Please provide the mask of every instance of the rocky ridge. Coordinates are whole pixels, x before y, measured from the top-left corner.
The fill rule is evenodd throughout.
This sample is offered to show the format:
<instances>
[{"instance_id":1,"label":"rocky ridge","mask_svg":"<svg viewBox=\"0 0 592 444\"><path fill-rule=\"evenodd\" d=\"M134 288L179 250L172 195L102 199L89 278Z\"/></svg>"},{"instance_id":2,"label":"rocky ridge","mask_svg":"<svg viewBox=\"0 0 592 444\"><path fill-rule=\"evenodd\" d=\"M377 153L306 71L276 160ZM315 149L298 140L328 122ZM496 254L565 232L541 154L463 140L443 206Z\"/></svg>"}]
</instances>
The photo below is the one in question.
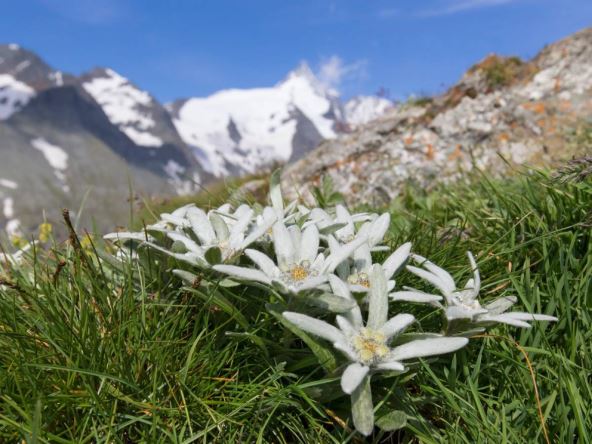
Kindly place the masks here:
<instances>
[{"instance_id":1,"label":"rocky ridge","mask_svg":"<svg viewBox=\"0 0 592 444\"><path fill-rule=\"evenodd\" d=\"M456 85L440 96L397 106L378 119L345 136L324 142L313 152L286 168L282 177L284 188L296 196L310 197L310 187L318 184L323 175L328 174L350 203L386 203L395 198L404 185L410 182L424 188L440 182L458 179L464 171L478 168L496 175L504 175L513 165L550 163L576 155L576 150L592 150L592 147L573 146L569 139L580 127L592 125L592 29L585 29L542 50L534 59L524 62L514 57L507 58L491 55L470 69Z\"/></svg>"}]
</instances>

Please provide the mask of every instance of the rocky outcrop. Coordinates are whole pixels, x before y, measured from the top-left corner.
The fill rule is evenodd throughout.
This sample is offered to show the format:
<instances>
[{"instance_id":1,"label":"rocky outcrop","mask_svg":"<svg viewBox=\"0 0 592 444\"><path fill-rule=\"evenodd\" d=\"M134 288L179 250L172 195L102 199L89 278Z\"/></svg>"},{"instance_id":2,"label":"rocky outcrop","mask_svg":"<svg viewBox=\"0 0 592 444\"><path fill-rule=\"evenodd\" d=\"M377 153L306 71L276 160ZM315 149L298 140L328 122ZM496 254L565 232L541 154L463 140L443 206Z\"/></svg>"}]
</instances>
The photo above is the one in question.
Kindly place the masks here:
<instances>
[{"instance_id":1,"label":"rocky outcrop","mask_svg":"<svg viewBox=\"0 0 592 444\"><path fill-rule=\"evenodd\" d=\"M573 144L570 136L582 126L592 125L592 29L586 29L544 49L533 60L526 62L514 57L489 56L469 70L458 84L440 96L397 106L382 117L348 135L324 142L307 156L287 167L283 174L284 189L294 196L310 196L310 187L317 184L323 175L328 174L350 203L372 202L379 203L391 201L407 182L424 188L443 181L457 180L465 171L478 168L500 176L517 164L546 164L573 156L577 150L592 149Z\"/></svg>"}]
</instances>

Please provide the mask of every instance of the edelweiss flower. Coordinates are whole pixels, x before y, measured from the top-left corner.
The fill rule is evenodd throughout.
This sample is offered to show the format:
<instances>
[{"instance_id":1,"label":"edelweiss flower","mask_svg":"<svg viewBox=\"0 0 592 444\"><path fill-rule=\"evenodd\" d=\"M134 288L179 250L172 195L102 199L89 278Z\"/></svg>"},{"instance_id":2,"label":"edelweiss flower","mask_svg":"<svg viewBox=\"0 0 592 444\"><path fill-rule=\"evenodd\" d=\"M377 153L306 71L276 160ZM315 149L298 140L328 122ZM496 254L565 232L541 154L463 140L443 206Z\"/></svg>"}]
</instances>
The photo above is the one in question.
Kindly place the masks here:
<instances>
[{"instance_id":1,"label":"edelweiss flower","mask_svg":"<svg viewBox=\"0 0 592 444\"><path fill-rule=\"evenodd\" d=\"M355 251L352 257L351 265L346 263L340 266L337 273L343 280L347 282L351 291L356 292L368 292L370 288L370 284L369 275L372 264L371 250L369 244L364 244ZM395 281L391 279L406 261L409 255L411 247L411 243L405 243L396 250L383 262L382 267L387 283L387 288L390 292L395 286Z\"/></svg>"},{"instance_id":2,"label":"edelweiss flower","mask_svg":"<svg viewBox=\"0 0 592 444\"><path fill-rule=\"evenodd\" d=\"M253 210L245 205L238 208L234 213L230 212L230 206L223 206L207 213L191 204L179 209L172 213L161 215L161 221L153 225L147 227L147 231L157 231L162 232L185 251L180 252L167 249L155 243L155 239L142 232L136 233L112 233L105 236L106 239L124 240L129 239L144 241L144 245L148 246L185 262L203 267L210 266L205 255L211 249L219 249L221 261L226 261L241 253L244 249L264 235L276 220L272 209L265 210L260 224L253 226Z\"/></svg>"},{"instance_id":3,"label":"edelweiss flower","mask_svg":"<svg viewBox=\"0 0 592 444\"><path fill-rule=\"evenodd\" d=\"M357 304L347 315L336 317L338 327L303 314L292 312L284 312L283 316L302 330L330 341L336 349L342 352L351 362L344 371L341 378L341 389L348 394L352 394L372 371L405 371L403 361L413 358L443 354L455 351L467 344L468 339L459 337L434 337L426 339L413 340L402 345L391 348L390 342L416 319L411 314L399 314L388 320L388 293L384 270L380 265L373 265L370 275L371 287L370 292L368 318L366 324L363 323L361 311ZM331 277L331 285L335 294L346 298L353 299L346 285L339 278ZM362 433L369 434L373 428L363 428Z\"/></svg>"},{"instance_id":4,"label":"edelweiss flower","mask_svg":"<svg viewBox=\"0 0 592 444\"><path fill-rule=\"evenodd\" d=\"M231 265L220 265L214 266L215 270L244 280L260 282L268 285L275 284L284 292L296 293L318 287L325 282L338 265L346 259L357 248L366 241L366 238L357 238L345 245L338 245L330 249L330 253L326 258L323 253L319 253L319 233L317 227L312 225L303 230L294 225L287 228L283 222L278 222L273 225L272 236L277 264L268 256L256 250L250 249L245 250L245 254L256 264L259 270Z\"/></svg>"},{"instance_id":5,"label":"edelweiss flower","mask_svg":"<svg viewBox=\"0 0 592 444\"><path fill-rule=\"evenodd\" d=\"M469 279L462 290L457 290L454 280L448 272L432 263L420 255L412 255L413 259L426 269L410 266L406 267L409 271L431 283L441 292L446 301L445 313L448 320L452 321L460 319L467 319L476 324L503 323L519 327L531 328L527 321L557 321L557 317L540 314L533 314L522 312L515 312L505 313L518 299L514 296L503 297L483 306L477 300L480 290L481 281L477 265L472 254L467 253L473 272L473 278Z\"/></svg>"}]
</instances>

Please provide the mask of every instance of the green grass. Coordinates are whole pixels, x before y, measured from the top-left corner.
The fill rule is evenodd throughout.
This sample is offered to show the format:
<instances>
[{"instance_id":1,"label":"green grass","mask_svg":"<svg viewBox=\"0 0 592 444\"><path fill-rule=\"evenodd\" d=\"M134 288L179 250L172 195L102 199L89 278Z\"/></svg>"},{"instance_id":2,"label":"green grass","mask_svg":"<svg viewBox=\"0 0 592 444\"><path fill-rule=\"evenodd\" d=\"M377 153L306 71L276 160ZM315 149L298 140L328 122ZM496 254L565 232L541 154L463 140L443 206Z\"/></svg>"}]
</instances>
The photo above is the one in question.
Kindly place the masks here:
<instances>
[{"instance_id":1,"label":"green grass","mask_svg":"<svg viewBox=\"0 0 592 444\"><path fill-rule=\"evenodd\" d=\"M388 242L394 246L411 239L415 250L463 278L469 277L466 249L476 254L484 280L482 299L517 294L518 308L559 316L558 323L534 323L532 330L498 327L452 356L423 362L404 375L373 380L374 399L386 398L378 407L377 417L394 408L408 413L408 427L393 433L378 432L366 441L350 431L348 421L349 398L340 393L336 376L325 374L310 351L283 329L264 307L270 296L257 287L221 287L214 276L202 275L202 282L188 289L166 271L174 264L156 256L142 266L109 267L97 260L94 251L66 243L38 253L35 262L2 269L0 293L0 442L106 442L113 443L164 442L239 443L442 442L463 443L490 442L500 443L545 442L531 373L517 342L527 354L535 375L545 425L552 443L590 442L592 438L592 255L591 230L592 186L589 179L580 183L557 183L538 173L499 182L476 176L468 185L449 185L426 194L409 189L388 208L394 218ZM413 312L425 328L439 328L439 320L428 308L391 304L391 309ZM407 273L401 273L396 285L422 285Z\"/></svg>"}]
</instances>

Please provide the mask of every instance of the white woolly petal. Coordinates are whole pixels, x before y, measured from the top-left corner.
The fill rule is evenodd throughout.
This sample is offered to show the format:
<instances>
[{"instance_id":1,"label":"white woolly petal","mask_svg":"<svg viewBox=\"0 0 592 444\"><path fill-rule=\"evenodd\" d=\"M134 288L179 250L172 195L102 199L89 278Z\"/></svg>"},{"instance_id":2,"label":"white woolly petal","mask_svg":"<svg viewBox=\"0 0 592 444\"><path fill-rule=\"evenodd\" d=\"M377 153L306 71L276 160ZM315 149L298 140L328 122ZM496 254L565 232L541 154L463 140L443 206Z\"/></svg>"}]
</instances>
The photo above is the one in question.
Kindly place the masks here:
<instances>
[{"instance_id":1,"label":"white woolly petal","mask_svg":"<svg viewBox=\"0 0 592 444\"><path fill-rule=\"evenodd\" d=\"M223 218L218 214L214 212L210 212L208 217L215 232L216 238L217 238L217 242L221 242L229 239L230 235L230 230L227 224Z\"/></svg>"},{"instance_id":2,"label":"white woolly petal","mask_svg":"<svg viewBox=\"0 0 592 444\"><path fill-rule=\"evenodd\" d=\"M266 274L272 276L276 276L279 274L279 270L273 261L265 254L253 249L246 249L245 254Z\"/></svg>"},{"instance_id":3,"label":"white woolly petal","mask_svg":"<svg viewBox=\"0 0 592 444\"><path fill-rule=\"evenodd\" d=\"M384 325L387 320L388 314L388 295L386 279L381 266L375 263L370 271L370 275L369 278L370 282L369 303L367 327L374 330L380 329Z\"/></svg>"},{"instance_id":4,"label":"white woolly petal","mask_svg":"<svg viewBox=\"0 0 592 444\"><path fill-rule=\"evenodd\" d=\"M300 251L300 261L307 261L311 263L315 260L318 254L319 244L319 233L317 228L315 225L311 225L303 231L301 240L302 244Z\"/></svg>"},{"instance_id":5,"label":"white woolly petal","mask_svg":"<svg viewBox=\"0 0 592 444\"><path fill-rule=\"evenodd\" d=\"M143 244L163 253L175 258L176 259L181 260L193 265L197 265L203 267L208 267L209 265L205 259L205 257L200 252L176 253L170 251L165 249L158 245L150 242L147 242Z\"/></svg>"},{"instance_id":6,"label":"white woolly petal","mask_svg":"<svg viewBox=\"0 0 592 444\"><path fill-rule=\"evenodd\" d=\"M246 206L240 206L239 208L244 208L240 215L238 208L235 214L238 218L239 217L236 223L232 227L230 231L231 232L231 236L239 234L244 234L246 231L253 218L253 210Z\"/></svg>"},{"instance_id":7,"label":"white woolly petal","mask_svg":"<svg viewBox=\"0 0 592 444\"><path fill-rule=\"evenodd\" d=\"M370 289L371 288L367 287L357 284L349 284L348 286L350 291L353 293L369 293Z\"/></svg>"},{"instance_id":8,"label":"white woolly petal","mask_svg":"<svg viewBox=\"0 0 592 444\"><path fill-rule=\"evenodd\" d=\"M336 321L339 327L347 338L348 337L355 335L357 331L356 329L348 319L343 316L337 315L336 317Z\"/></svg>"},{"instance_id":9,"label":"white woolly petal","mask_svg":"<svg viewBox=\"0 0 592 444\"><path fill-rule=\"evenodd\" d=\"M230 203L225 203L216 209L217 212L222 213L229 213L232 211L232 207Z\"/></svg>"},{"instance_id":10,"label":"white woolly petal","mask_svg":"<svg viewBox=\"0 0 592 444\"><path fill-rule=\"evenodd\" d=\"M352 300L353 298L348 288L348 286L342 279L332 274L329 277L329 282L331 286L332 291L335 295L343 297L347 299Z\"/></svg>"},{"instance_id":11,"label":"white woolly petal","mask_svg":"<svg viewBox=\"0 0 592 444\"><path fill-rule=\"evenodd\" d=\"M186 236L182 234L173 232L168 232L167 236L174 241L182 243L184 247L188 250L193 252L197 252L203 254L204 252L204 248L200 246L194 241Z\"/></svg>"},{"instance_id":12,"label":"white woolly petal","mask_svg":"<svg viewBox=\"0 0 592 444\"><path fill-rule=\"evenodd\" d=\"M312 263L310 267L311 269L316 270L320 270L324 269L325 256L321 253L318 254L318 255Z\"/></svg>"},{"instance_id":13,"label":"white woolly petal","mask_svg":"<svg viewBox=\"0 0 592 444\"><path fill-rule=\"evenodd\" d=\"M358 357L357 355L351 346L345 342L336 342L332 344L334 345L333 346L336 350L340 351L347 356L350 360L355 361L357 361Z\"/></svg>"},{"instance_id":14,"label":"white woolly petal","mask_svg":"<svg viewBox=\"0 0 592 444\"><path fill-rule=\"evenodd\" d=\"M441 296L425 293L418 291L412 291L406 290L404 291L400 291L394 292L389 295L391 299L395 301L402 301L422 303L430 303L437 302L443 299Z\"/></svg>"},{"instance_id":15,"label":"white woolly petal","mask_svg":"<svg viewBox=\"0 0 592 444\"><path fill-rule=\"evenodd\" d=\"M467 252L467 255L472 268L473 274L474 289L475 297L477 296L480 290L481 281L479 272L478 267L474 258L471 252Z\"/></svg>"},{"instance_id":16,"label":"white woolly petal","mask_svg":"<svg viewBox=\"0 0 592 444\"><path fill-rule=\"evenodd\" d=\"M386 362L380 363L375 366L375 368L379 370L383 370L404 371L405 369L404 365L401 363L397 361L390 361Z\"/></svg>"},{"instance_id":17,"label":"white woolly petal","mask_svg":"<svg viewBox=\"0 0 592 444\"><path fill-rule=\"evenodd\" d=\"M448 320L463 319L472 319L481 314L486 314L488 310L482 309L470 309L463 306L450 306L446 308L446 317Z\"/></svg>"},{"instance_id":18,"label":"white woolly petal","mask_svg":"<svg viewBox=\"0 0 592 444\"><path fill-rule=\"evenodd\" d=\"M195 207L195 204L191 203L174 210L171 214L173 216L182 218L186 217L187 212L189 208L191 208Z\"/></svg>"},{"instance_id":19,"label":"white woolly petal","mask_svg":"<svg viewBox=\"0 0 592 444\"><path fill-rule=\"evenodd\" d=\"M338 265L346 259L359 247L367 241L367 237L358 237L350 242L342 246L331 246L331 242L332 236L327 236L330 242L330 246L331 254L327 258L325 264L325 271L332 272L336 269Z\"/></svg>"},{"instance_id":20,"label":"white woolly petal","mask_svg":"<svg viewBox=\"0 0 592 444\"><path fill-rule=\"evenodd\" d=\"M343 297L349 300L355 301L348 288L348 285L335 275L329 275L329 280L331 287L331 289L335 295ZM356 306L350 310L344 315L354 327L358 330L363 327L363 320L360 308L356 302Z\"/></svg>"},{"instance_id":21,"label":"white woolly petal","mask_svg":"<svg viewBox=\"0 0 592 444\"><path fill-rule=\"evenodd\" d=\"M291 225L287 227L289 233L292 240L292 245L294 250L293 257L293 263L298 263L300 262L302 242L302 233L301 228L295 225Z\"/></svg>"},{"instance_id":22,"label":"white woolly petal","mask_svg":"<svg viewBox=\"0 0 592 444\"><path fill-rule=\"evenodd\" d=\"M318 336L333 343L341 343L346 342L346 339L340 330L327 322L310 317L310 316L298 313L285 311L282 316L301 329L316 336Z\"/></svg>"},{"instance_id":23,"label":"white woolly petal","mask_svg":"<svg viewBox=\"0 0 592 444\"><path fill-rule=\"evenodd\" d=\"M506 313L502 314L496 315L483 315L478 317L475 321L482 322L493 322L502 323L522 328L531 328L531 325L527 322L523 320L517 319L510 316Z\"/></svg>"},{"instance_id":24,"label":"white woolly petal","mask_svg":"<svg viewBox=\"0 0 592 444\"><path fill-rule=\"evenodd\" d=\"M456 290L455 288L451 288L448 284L435 274L429 271L416 267L408 265L407 270L419 277L427 281L433 285L441 291L445 295L449 295Z\"/></svg>"},{"instance_id":25,"label":"white woolly petal","mask_svg":"<svg viewBox=\"0 0 592 444\"><path fill-rule=\"evenodd\" d=\"M385 234L389 227L390 223L390 213L384 213L379 217L371 223L371 227L368 241L370 246L372 247L380 243L383 239Z\"/></svg>"},{"instance_id":26,"label":"white woolly petal","mask_svg":"<svg viewBox=\"0 0 592 444\"><path fill-rule=\"evenodd\" d=\"M243 248L245 248L254 242L258 240L270 229L277 219L275 212L269 207L264 210L262 222L255 227L246 237L243 242Z\"/></svg>"},{"instance_id":27,"label":"white woolly petal","mask_svg":"<svg viewBox=\"0 0 592 444\"><path fill-rule=\"evenodd\" d=\"M359 272L369 269L372 265L372 259L369 244L365 243L355 250L352 255L354 269Z\"/></svg>"},{"instance_id":28,"label":"white woolly petal","mask_svg":"<svg viewBox=\"0 0 592 444\"><path fill-rule=\"evenodd\" d=\"M504 313L503 316L519 320L530 321L556 321L559 319L553 316L541 314L534 314L523 312L511 312L509 313Z\"/></svg>"},{"instance_id":29,"label":"white woolly petal","mask_svg":"<svg viewBox=\"0 0 592 444\"><path fill-rule=\"evenodd\" d=\"M408 314L399 314L390 319L380 328L380 332L384 334L387 339L388 340L399 333L404 330L415 321L414 315Z\"/></svg>"},{"instance_id":30,"label":"white woolly petal","mask_svg":"<svg viewBox=\"0 0 592 444\"><path fill-rule=\"evenodd\" d=\"M189 222L186 218L166 213L164 213L160 215L162 221L164 221L173 225L174 225L185 228L189 226Z\"/></svg>"},{"instance_id":31,"label":"white woolly petal","mask_svg":"<svg viewBox=\"0 0 592 444\"><path fill-rule=\"evenodd\" d=\"M217 271L238 278L242 280L254 281L259 282L270 285L272 280L266 274L259 270L249 268L241 267L230 265L216 265L211 268Z\"/></svg>"},{"instance_id":32,"label":"white woolly petal","mask_svg":"<svg viewBox=\"0 0 592 444\"><path fill-rule=\"evenodd\" d=\"M341 382L341 387L345 394L352 394L354 390L358 387L368 373L370 368L357 362L349 365L344 371L342 375Z\"/></svg>"},{"instance_id":33,"label":"white woolly petal","mask_svg":"<svg viewBox=\"0 0 592 444\"><path fill-rule=\"evenodd\" d=\"M144 241L153 239L151 236L144 232L113 232L115 233L110 233L103 236L104 239L109 240L133 240Z\"/></svg>"},{"instance_id":34,"label":"white woolly petal","mask_svg":"<svg viewBox=\"0 0 592 444\"><path fill-rule=\"evenodd\" d=\"M274 247L279 267L284 271L295 262L294 253L296 253L292 244L292 239L288 230L282 222L278 221L272 227Z\"/></svg>"},{"instance_id":35,"label":"white woolly petal","mask_svg":"<svg viewBox=\"0 0 592 444\"><path fill-rule=\"evenodd\" d=\"M387 278L391 278L405 263L409 256L412 244L408 242L399 247L387 258L383 264L384 271Z\"/></svg>"},{"instance_id":36,"label":"white woolly petal","mask_svg":"<svg viewBox=\"0 0 592 444\"><path fill-rule=\"evenodd\" d=\"M192 230L203 245L213 245L216 241L216 235L209 219L203 210L193 207L187 212L187 217L191 224Z\"/></svg>"},{"instance_id":37,"label":"white woolly petal","mask_svg":"<svg viewBox=\"0 0 592 444\"><path fill-rule=\"evenodd\" d=\"M442 291L450 293L456 291L456 286L454 281L451 275L447 271L421 256L416 254L409 254L413 259L435 276L439 278L442 287Z\"/></svg>"},{"instance_id":38,"label":"white woolly petal","mask_svg":"<svg viewBox=\"0 0 592 444\"><path fill-rule=\"evenodd\" d=\"M342 205L337 205L335 209L336 211L336 221L342 223L346 224L342 229L337 230L336 234L340 237L348 237L354 235L354 225L353 220L348 210Z\"/></svg>"},{"instance_id":39,"label":"white woolly petal","mask_svg":"<svg viewBox=\"0 0 592 444\"><path fill-rule=\"evenodd\" d=\"M434 338L415 340L394 348L389 356L389 360L401 361L406 359L423 357L443 354L455 351L465 346L468 342L468 338L456 337L443 337L441 338Z\"/></svg>"},{"instance_id":40,"label":"white woolly petal","mask_svg":"<svg viewBox=\"0 0 592 444\"><path fill-rule=\"evenodd\" d=\"M309 290L312 289L316 289L328 280L328 275L318 275L320 276L315 276L307 278L296 288L299 291Z\"/></svg>"},{"instance_id":41,"label":"white woolly petal","mask_svg":"<svg viewBox=\"0 0 592 444\"><path fill-rule=\"evenodd\" d=\"M504 312L517 302L517 296L507 296L499 298L484 306L485 309L487 309L490 315L495 315L500 314Z\"/></svg>"}]
</instances>

